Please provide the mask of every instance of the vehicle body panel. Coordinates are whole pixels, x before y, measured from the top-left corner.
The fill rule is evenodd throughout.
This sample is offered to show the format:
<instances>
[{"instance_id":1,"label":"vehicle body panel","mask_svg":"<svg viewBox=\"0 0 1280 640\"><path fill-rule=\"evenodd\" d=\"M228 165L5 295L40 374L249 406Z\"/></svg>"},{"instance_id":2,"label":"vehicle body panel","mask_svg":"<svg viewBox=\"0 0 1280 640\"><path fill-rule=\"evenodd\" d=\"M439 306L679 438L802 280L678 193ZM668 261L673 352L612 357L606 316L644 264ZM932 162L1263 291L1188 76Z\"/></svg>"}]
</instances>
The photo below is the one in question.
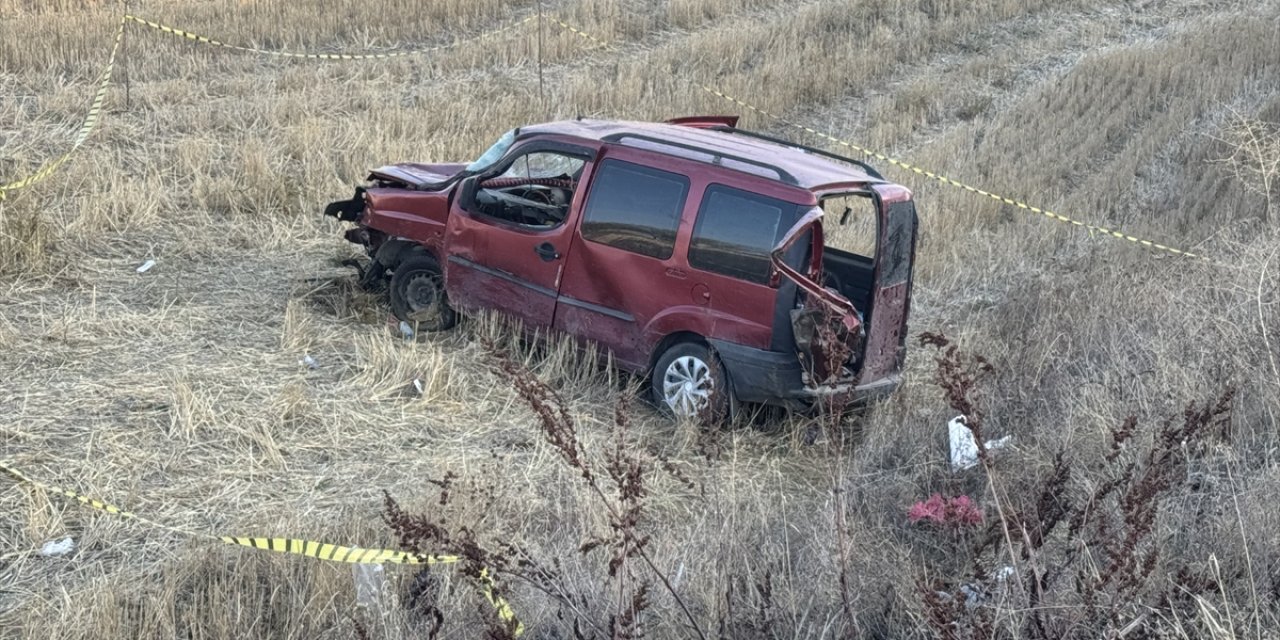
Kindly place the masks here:
<instances>
[{"instance_id":1,"label":"vehicle body panel","mask_svg":"<svg viewBox=\"0 0 1280 640\"><path fill-rule=\"evenodd\" d=\"M399 182L411 188L419 188L429 185L441 184L458 175L467 165L459 163L438 163L434 164L412 163L401 163L380 167L371 171L371 176L377 179Z\"/></svg>"},{"instance_id":2,"label":"vehicle body panel","mask_svg":"<svg viewBox=\"0 0 1280 640\"><path fill-rule=\"evenodd\" d=\"M433 254L438 255L443 246L446 221L448 217L448 202L446 193L410 191L398 188L374 187L365 190L361 196L365 204L360 220L361 228L379 232L371 235L379 239L371 248L375 250L379 249L383 238L410 238L429 249Z\"/></svg>"},{"instance_id":3,"label":"vehicle body panel","mask_svg":"<svg viewBox=\"0 0 1280 640\"><path fill-rule=\"evenodd\" d=\"M889 376L901 371L905 357L906 325L909 312L918 224L917 216L908 191L895 185L883 185L876 188L882 202L883 228L887 230L880 234L877 254L881 257L877 265L876 288L871 324L867 332L868 337L862 379L869 381Z\"/></svg>"}]
</instances>

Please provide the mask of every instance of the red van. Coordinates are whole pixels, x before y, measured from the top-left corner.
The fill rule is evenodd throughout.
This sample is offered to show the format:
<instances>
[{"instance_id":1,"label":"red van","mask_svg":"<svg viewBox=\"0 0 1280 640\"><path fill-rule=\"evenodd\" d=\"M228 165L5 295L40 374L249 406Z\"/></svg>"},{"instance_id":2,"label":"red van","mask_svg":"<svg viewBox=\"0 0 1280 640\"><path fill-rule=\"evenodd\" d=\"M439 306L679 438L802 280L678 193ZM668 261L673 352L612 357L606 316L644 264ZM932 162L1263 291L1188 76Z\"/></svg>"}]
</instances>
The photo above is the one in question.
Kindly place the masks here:
<instances>
[{"instance_id":1,"label":"red van","mask_svg":"<svg viewBox=\"0 0 1280 640\"><path fill-rule=\"evenodd\" d=\"M681 418L729 408L736 401L802 406L825 394L851 392L857 401L888 394L898 385L903 364L918 220L909 190L886 181L868 165L821 150L736 128L737 117L694 117L659 123L578 119L522 127L508 132L471 164L401 164L378 168L351 199L331 203L324 213L357 223L345 236L366 249L372 261L362 270L361 285L377 288L389 277L390 306L397 317L430 331L451 328L459 311L493 309L519 319L528 327L556 329L608 349L619 368L649 376L655 401ZM824 244L823 214L835 203L850 203L840 216L846 220L855 206L869 212L867 256ZM837 336L842 348L833 350L823 337ZM830 353L843 354L832 367Z\"/></svg>"}]
</instances>

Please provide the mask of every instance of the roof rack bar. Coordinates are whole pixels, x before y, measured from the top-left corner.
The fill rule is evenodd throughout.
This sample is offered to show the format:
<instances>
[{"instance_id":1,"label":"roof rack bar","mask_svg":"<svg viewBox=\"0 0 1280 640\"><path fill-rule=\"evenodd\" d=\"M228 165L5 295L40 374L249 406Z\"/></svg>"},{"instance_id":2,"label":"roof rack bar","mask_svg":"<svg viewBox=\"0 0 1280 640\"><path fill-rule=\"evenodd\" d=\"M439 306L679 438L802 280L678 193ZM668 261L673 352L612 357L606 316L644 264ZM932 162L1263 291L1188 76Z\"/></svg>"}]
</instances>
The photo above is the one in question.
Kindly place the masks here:
<instances>
[{"instance_id":1,"label":"roof rack bar","mask_svg":"<svg viewBox=\"0 0 1280 640\"><path fill-rule=\"evenodd\" d=\"M719 160L729 160L765 169L776 173L780 181L791 185L798 186L799 182L791 173L771 163L747 158L697 146L663 139L636 133L624 132L603 136L602 141L617 143L629 138L643 141L659 145L683 149L707 155Z\"/></svg>"},{"instance_id":2,"label":"roof rack bar","mask_svg":"<svg viewBox=\"0 0 1280 640\"><path fill-rule=\"evenodd\" d=\"M711 130L742 135L801 150L818 155L856 165L866 171L869 176L882 181L884 177L875 169L867 163L817 148L760 133L734 127L720 125L708 128Z\"/></svg>"}]
</instances>

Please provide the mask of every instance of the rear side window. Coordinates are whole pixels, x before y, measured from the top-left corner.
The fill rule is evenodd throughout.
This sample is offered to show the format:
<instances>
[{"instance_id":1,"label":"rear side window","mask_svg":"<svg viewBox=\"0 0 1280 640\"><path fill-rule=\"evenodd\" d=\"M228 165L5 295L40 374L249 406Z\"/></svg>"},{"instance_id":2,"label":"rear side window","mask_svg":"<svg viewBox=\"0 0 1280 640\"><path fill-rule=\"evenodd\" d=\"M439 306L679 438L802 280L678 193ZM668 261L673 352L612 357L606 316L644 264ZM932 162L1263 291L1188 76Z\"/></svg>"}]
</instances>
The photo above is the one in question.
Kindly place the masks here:
<instances>
[{"instance_id":1,"label":"rear side window","mask_svg":"<svg viewBox=\"0 0 1280 640\"><path fill-rule=\"evenodd\" d=\"M618 160L607 159L601 163L591 188L581 229L582 236L586 239L657 259L666 259L672 256L677 231L689 187L689 180L684 176Z\"/></svg>"},{"instance_id":2,"label":"rear side window","mask_svg":"<svg viewBox=\"0 0 1280 640\"><path fill-rule=\"evenodd\" d=\"M691 239L688 257L691 267L762 284L768 283L770 273L770 252L795 221L799 205L720 185L712 185L706 190Z\"/></svg>"}]
</instances>

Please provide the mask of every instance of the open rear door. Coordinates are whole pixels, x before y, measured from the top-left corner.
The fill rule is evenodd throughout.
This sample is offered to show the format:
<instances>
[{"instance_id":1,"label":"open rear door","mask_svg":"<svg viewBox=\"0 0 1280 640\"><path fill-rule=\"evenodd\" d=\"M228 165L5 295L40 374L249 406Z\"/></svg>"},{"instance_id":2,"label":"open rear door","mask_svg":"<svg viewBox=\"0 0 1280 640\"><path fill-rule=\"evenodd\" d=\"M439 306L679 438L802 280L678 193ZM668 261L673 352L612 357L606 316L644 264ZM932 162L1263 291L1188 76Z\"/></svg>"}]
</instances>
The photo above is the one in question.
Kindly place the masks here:
<instances>
[{"instance_id":1,"label":"open rear door","mask_svg":"<svg viewBox=\"0 0 1280 640\"><path fill-rule=\"evenodd\" d=\"M863 365L859 380L860 386L898 378L902 370L905 358L908 320L918 225L917 214L909 191L897 185L877 185L875 189L881 220L877 251L877 270L873 306L874 312L871 317Z\"/></svg>"},{"instance_id":2,"label":"open rear door","mask_svg":"<svg viewBox=\"0 0 1280 640\"><path fill-rule=\"evenodd\" d=\"M852 373L846 365L856 360L862 345L864 332L859 315L852 302L838 293L821 285L822 269L823 231L820 223L823 213L819 207L807 212L787 233L771 253L776 278L783 276L794 282L803 292L803 306L792 311L792 322L798 354L805 368L805 384L810 387L830 386L852 382ZM801 265L808 273L788 265L784 258L790 248L802 238L809 238L812 243L809 265Z\"/></svg>"}]
</instances>

